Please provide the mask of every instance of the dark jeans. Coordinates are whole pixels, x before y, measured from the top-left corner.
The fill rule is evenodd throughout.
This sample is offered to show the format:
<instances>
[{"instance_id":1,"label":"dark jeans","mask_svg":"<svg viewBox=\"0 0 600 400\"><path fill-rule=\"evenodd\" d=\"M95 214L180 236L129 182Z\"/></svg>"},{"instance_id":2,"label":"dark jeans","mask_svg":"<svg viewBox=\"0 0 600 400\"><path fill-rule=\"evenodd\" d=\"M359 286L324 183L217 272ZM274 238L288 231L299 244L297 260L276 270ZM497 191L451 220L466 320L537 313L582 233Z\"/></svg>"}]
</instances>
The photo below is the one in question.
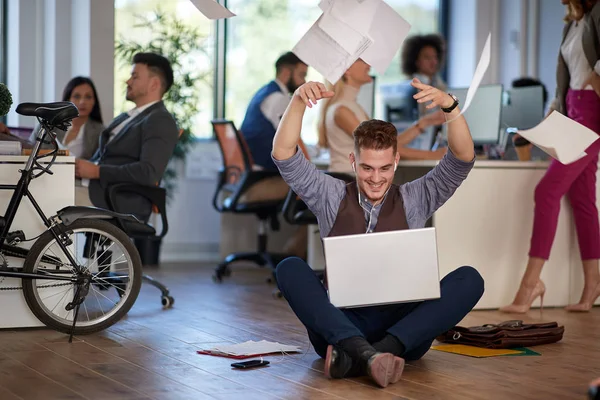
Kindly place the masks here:
<instances>
[{"instance_id":1,"label":"dark jeans","mask_svg":"<svg viewBox=\"0 0 600 400\"><path fill-rule=\"evenodd\" d=\"M339 309L330 303L326 289L308 264L300 258L292 257L284 260L277 266L276 275L278 286L294 312L307 329L309 337L317 353L324 358L327 346L353 336L362 336L372 343L381 340L388 332L403 342L406 350L401 356L407 360L415 360L421 358L429 349L434 339L461 321L480 299L484 291L484 280L473 267L463 266L450 273L441 280L441 298L419 302L357 308Z\"/></svg>"}]
</instances>

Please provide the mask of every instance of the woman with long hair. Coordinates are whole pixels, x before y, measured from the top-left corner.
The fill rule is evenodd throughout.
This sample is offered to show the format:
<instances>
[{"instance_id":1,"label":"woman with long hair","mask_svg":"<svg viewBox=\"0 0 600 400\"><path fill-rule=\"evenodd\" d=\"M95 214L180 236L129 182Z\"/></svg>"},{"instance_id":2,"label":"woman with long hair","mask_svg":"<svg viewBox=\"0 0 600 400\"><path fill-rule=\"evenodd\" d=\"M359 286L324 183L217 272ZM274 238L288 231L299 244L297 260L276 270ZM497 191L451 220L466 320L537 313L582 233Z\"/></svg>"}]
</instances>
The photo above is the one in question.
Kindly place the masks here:
<instances>
[{"instance_id":1,"label":"woman with long hair","mask_svg":"<svg viewBox=\"0 0 600 400\"><path fill-rule=\"evenodd\" d=\"M348 158L350 153L354 151L353 130L362 122L370 118L367 113L356 100L361 86L370 82L373 78L369 75L370 65L360 59L353 63L339 80L333 86L327 81L326 86L334 92L334 96L322 102L318 124L318 143L320 148L328 148L330 153L330 160L329 171L336 172L352 173L351 165ZM441 159L446 152L446 148L433 151L427 151L403 147L426 130L429 126L443 123L445 119L441 112L428 115L420 119L410 128L399 134L398 139L398 151L401 157L407 159Z\"/></svg>"},{"instance_id":2,"label":"woman with long hair","mask_svg":"<svg viewBox=\"0 0 600 400\"><path fill-rule=\"evenodd\" d=\"M546 288L540 277L545 261L549 258L557 227L561 198L566 194L572 206L584 275L584 287L579 303L566 306L567 311L589 311L600 294L600 232L598 212L596 205L596 177L600 140L596 140L586 151L587 156L573 163L564 165L556 160L552 160L546 173L535 188L535 209L528 264L513 303L499 309L504 312L526 313L537 296L543 301ZM549 112L557 111L600 134L600 3L595 0L561 0L567 8L566 23L558 56L556 95Z\"/></svg>"},{"instance_id":3,"label":"woman with long hair","mask_svg":"<svg viewBox=\"0 0 600 400\"><path fill-rule=\"evenodd\" d=\"M79 116L71 121L71 124L66 131L56 129L57 138L58 142L65 148L69 150L70 154L83 159L90 159L98 148L99 136L104 129L97 92L94 84L90 78L78 76L70 80L66 85L63 91L62 101L70 101L79 109ZM30 141L34 141L40 128L38 125L30 137Z\"/></svg>"}]
</instances>

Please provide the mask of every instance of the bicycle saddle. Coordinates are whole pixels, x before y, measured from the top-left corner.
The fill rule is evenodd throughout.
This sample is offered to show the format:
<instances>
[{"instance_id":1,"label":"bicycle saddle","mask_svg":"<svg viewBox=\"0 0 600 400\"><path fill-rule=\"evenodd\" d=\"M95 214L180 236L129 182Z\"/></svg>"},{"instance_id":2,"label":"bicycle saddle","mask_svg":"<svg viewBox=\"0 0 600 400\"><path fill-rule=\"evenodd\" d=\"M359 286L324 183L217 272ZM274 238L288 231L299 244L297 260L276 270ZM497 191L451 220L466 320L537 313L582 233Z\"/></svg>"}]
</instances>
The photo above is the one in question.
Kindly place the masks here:
<instances>
[{"instance_id":1,"label":"bicycle saddle","mask_svg":"<svg viewBox=\"0 0 600 400\"><path fill-rule=\"evenodd\" d=\"M22 103L18 105L15 111L20 115L29 116L34 116L46 120L49 125L54 126L60 125L80 115L77 108L72 102L52 102L50 103Z\"/></svg>"}]
</instances>

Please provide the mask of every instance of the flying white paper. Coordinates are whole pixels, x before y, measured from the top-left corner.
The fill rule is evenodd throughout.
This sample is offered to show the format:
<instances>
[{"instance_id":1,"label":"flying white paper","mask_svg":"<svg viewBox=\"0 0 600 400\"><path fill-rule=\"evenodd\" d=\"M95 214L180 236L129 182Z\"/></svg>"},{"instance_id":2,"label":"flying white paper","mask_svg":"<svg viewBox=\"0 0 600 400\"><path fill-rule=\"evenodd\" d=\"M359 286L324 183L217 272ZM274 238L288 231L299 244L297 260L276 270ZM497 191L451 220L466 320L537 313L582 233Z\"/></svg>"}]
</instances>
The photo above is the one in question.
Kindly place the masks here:
<instances>
[{"instance_id":1,"label":"flying white paper","mask_svg":"<svg viewBox=\"0 0 600 400\"><path fill-rule=\"evenodd\" d=\"M461 112L457 116L452 119L445 122L446 124L456 119L466 111L469 107L481 82L483 77L489 66L491 58L491 33L489 33L481 55L473 77L470 85L468 90L464 105L459 105Z\"/></svg>"},{"instance_id":2,"label":"flying white paper","mask_svg":"<svg viewBox=\"0 0 600 400\"><path fill-rule=\"evenodd\" d=\"M323 13L316 22L303 37L293 50L302 60L314 68L332 83L336 82L343 74L359 57L380 73L385 72L410 30L410 25L388 5L383 0L321 0L319 6Z\"/></svg>"},{"instance_id":3,"label":"flying white paper","mask_svg":"<svg viewBox=\"0 0 600 400\"><path fill-rule=\"evenodd\" d=\"M464 113L469 106L479 86L486 71L489 66L491 58L491 33L489 33L485 44L479 61L474 74L472 81L467 94L464 106L461 109L461 114Z\"/></svg>"},{"instance_id":4,"label":"flying white paper","mask_svg":"<svg viewBox=\"0 0 600 400\"><path fill-rule=\"evenodd\" d=\"M369 31L368 35L373 42L364 52L361 56L363 60L374 68L378 73L383 74L389 66L394 56L400 48L403 42L408 35L412 26L398 14L394 9L384 2L379 0L379 4L376 9ZM370 1L366 0L363 3L367 3Z\"/></svg>"},{"instance_id":5,"label":"flying white paper","mask_svg":"<svg viewBox=\"0 0 600 400\"><path fill-rule=\"evenodd\" d=\"M203 15L212 20L216 19L220 19L232 17L236 15L220 4L214 0L190 0L194 5Z\"/></svg>"},{"instance_id":6,"label":"flying white paper","mask_svg":"<svg viewBox=\"0 0 600 400\"><path fill-rule=\"evenodd\" d=\"M330 82L334 84L339 80L344 73L360 56L360 55L371 42L366 37L354 53L350 53L324 31L319 26L321 16L311 27L300 40L292 50L301 60L319 72Z\"/></svg>"},{"instance_id":7,"label":"flying white paper","mask_svg":"<svg viewBox=\"0 0 600 400\"><path fill-rule=\"evenodd\" d=\"M371 39L361 34L355 30L349 25L334 17L332 13L323 13L318 21L319 28L329 36L350 55L357 54L355 53Z\"/></svg>"},{"instance_id":8,"label":"flying white paper","mask_svg":"<svg viewBox=\"0 0 600 400\"><path fill-rule=\"evenodd\" d=\"M600 137L592 130L558 112L552 112L548 117L535 127L527 130L517 130L520 135L563 164L569 164L578 160L588 154L584 151Z\"/></svg>"}]
</instances>

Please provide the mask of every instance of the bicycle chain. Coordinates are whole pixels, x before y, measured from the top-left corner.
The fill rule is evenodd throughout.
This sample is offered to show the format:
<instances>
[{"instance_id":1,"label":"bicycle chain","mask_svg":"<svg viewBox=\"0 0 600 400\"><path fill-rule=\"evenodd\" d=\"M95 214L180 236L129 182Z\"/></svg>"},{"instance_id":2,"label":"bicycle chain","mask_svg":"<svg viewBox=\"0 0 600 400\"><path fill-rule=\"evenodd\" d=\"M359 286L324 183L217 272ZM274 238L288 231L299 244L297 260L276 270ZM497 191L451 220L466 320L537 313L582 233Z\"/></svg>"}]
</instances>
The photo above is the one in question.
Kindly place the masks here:
<instances>
[{"instance_id":1,"label":"bicycle chain","mask_svg":"<svg viewBox=\"0 0 600 400\"><path fill-rule=\"evenodd\" d=\"M1 259L2 257L2 266L7 268L8 264L5 257L6 256L19 256L19 254L5 249L0 254ZM24 288L21 286L13 286L9 287L0 287L0 291L21 290ZM38 286L38 288L46 288L57 287L69 285L72 283L61 283L59 284L46 285ZM5 277L0 277L0 285L4 281Z\"/></svg>"},{"instance_id":2,"label":"bicycle chain","mask_svg":"<svg viewBox=\"0 0 600 400\"><path fill-rule=\"evenodd\" d=\"M60 283L62 284L57 284L47 285L37 286L37 288L45 288L58 287L63 286L70 285L73 283ZM22 287L20 286L16 286L14 287L0 287L0 291L18 290L22 290ZM0 283L2 282L1 280Z\"/></svg>"}]
</instances>

